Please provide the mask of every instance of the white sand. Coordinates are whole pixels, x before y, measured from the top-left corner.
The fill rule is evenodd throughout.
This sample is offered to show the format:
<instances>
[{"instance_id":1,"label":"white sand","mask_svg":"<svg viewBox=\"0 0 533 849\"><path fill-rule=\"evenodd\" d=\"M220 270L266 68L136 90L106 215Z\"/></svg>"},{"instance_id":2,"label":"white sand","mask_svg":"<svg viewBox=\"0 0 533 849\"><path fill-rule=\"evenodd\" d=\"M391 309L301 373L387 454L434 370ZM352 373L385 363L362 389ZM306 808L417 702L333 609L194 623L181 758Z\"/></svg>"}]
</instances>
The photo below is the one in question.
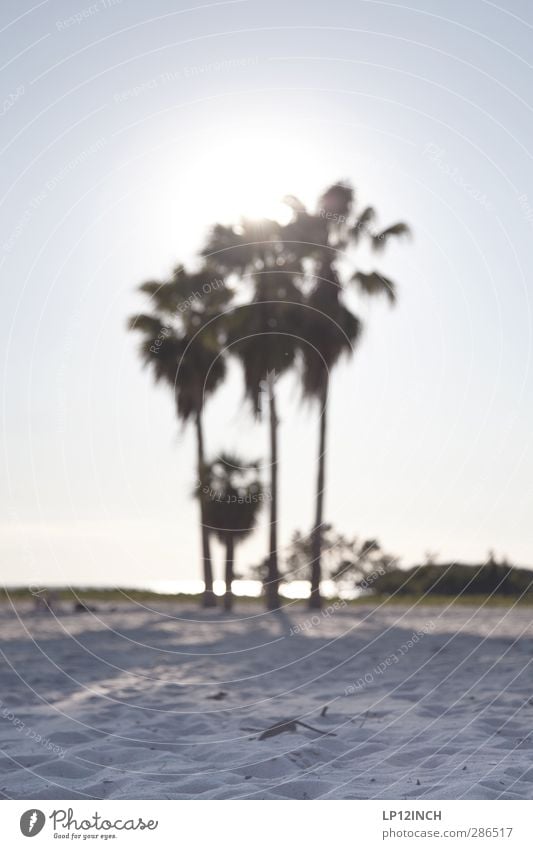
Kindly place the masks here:
<instances>
[{"instance_id":1,"label":"white sand","mask_svg":"<svg viewBox=\"0 0 533 849\"><path fill-rule=\"evenodd\" d=\"M241 607L233 617L166 604L157 612L127 603L114 612L105 604L94 614L35 615L21 605L18 615L7 605L0 610L0 748L0 791L5 798L262 798L266 799L353 798L533 798L533 707L530 664L533 657L533 609L452 607L448 612L434 607L347 608L312 617L300 604L279 615L265 615L258 606ZM302 727L259 741L256 733L292 717L316 727L319 733ZM430 631L413 643L412 633L430 625ZM368 684L356 685L366 674Z\"/></svg>"}]
</instances>

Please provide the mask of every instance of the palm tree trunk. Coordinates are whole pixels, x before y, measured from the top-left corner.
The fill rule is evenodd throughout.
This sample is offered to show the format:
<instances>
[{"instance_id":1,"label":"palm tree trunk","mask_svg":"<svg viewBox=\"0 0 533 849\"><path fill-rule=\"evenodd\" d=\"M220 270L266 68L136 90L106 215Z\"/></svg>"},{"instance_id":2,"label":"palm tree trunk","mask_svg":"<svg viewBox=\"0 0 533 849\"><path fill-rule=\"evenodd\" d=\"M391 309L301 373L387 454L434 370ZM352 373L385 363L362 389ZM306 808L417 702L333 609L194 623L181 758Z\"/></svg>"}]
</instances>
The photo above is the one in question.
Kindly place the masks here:
<instances>
[{"instance_id":1,"label":"palm tree trunk","mask_svg":"<svg viewBox=\"0 0 533 849\"><path fill-rule=\"evenodd\" d=\"M320 609L322 602L320 594L323 513L324 503L325 475L326 445L327 419L328 377L326 373L320 399L321 408L320 415L318 463L315 522L312 534L311 547L311 589L309 603L310 609Z\"/></svg>"},{"instance_id":2,"label":"palm tree trunk","mask_svg":"<svg viewBox=\"0 0 533 849\"><path fill-rule=\"evenodd\" d=\"M233 575L234 555L234 538L231 534L227 536L226 543L225 585L224 609L229 612L232 610L233 603L232 586Z\"/></svg>"},{"instance_id":3,"label":"palm tree trunk","mask_svg":"<svg viewBox=\"0 0 533 849\"><path fill-rule=\"evenodd\" d=\"M197 411L196 420L197 442L198 479L200 486L199 500L200 506L201 533L203 565L204 592L202 598L202 607L211 607L216 606L216 598L213 591L213 582L212 563L210 549L209 531L205 519L205 494L203 490L205 482L205 462L202 418L201 411Z\"/></svg>"},{"instance_id":4,"label":"palm tree trunk","mask_svg":"<svg viewBox=\"0 0 533 849\"><path fill-rule=\"evenodd\" d=\"M270 525L268 571L266 593L267 610L276 610L279 606L279 576L277 550L277 520L278 498L278 451L277 442L278 422L275 399L274 386L272 385L269 392L270 436L271 487L270 510Z\"/></svg>"}]
</instances>

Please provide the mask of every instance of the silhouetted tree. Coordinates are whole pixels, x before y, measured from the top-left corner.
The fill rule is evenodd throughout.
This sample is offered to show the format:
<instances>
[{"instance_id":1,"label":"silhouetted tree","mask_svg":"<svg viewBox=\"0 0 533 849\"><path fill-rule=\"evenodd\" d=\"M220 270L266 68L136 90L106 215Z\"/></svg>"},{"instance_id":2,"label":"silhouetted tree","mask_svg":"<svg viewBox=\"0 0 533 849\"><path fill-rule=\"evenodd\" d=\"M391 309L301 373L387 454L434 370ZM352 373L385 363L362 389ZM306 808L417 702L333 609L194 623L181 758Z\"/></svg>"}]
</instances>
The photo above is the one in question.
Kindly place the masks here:
<instances>
[{"instance_id":1,"label":"silhouetted tree","mask_svg":"<svg viewBox=\"0 0 533 849\"><path fill-rule=\"evenodd\" d=\"M329 523L323 523L321 536L323 547L324 572L329 576L340 575L345 571L352 568L356 555L357 539L349 538L339 532ZM284 564L284 577L286 581L297 580L304 580L308 578L314 543L313 533L303 535L299 530L294 532L287 548Z\"/></svg>"},{"instance_id":2,"label":"silhouetted tree","mask_svg":"<svg viewBox=\"0 0 533 849\"><path fill-rule=\"evenodd\" d=\"M205 500L205 516L210 531L225 545L226 553L224 609L230 612L233 603L232 584L234 573L235 547L253 532L264 500L261 483L258 476L258 464L244 461L236 455L223 454L208 467L202 494Z\"/></svg>"},{"instance_id":3,"label":"silhouetted tree","mask_svg":"<svg viewBox=\"0 0 533 849\"><path fill-rule=\"evenodd\" d=\"M350 354L360 332L360 322L344 303L342 278L353 248L366 236L375 251L382 250L390 238L408 233L407 225L399 223L380 232L374 228L375 212L370 206L356 212L353 189L338 182L323 193L315 213L309 213L297 198L290 196L285 199L293 212L292 220L285 226L270 220L254 221L244 220L237 226L215 225L202 254L211 268L236 285L238 292L237 306L223 317L214 345L208 344L207 351L220 349L222 329L228 348L242 362L246 396L250 399L255 414L259 416L267 404L270 433L270 508L268 574L266 585L267 607L274 610L279 604L278 525L278 416L275 385L277 378L293 367L300 349L302 354L304 395L317 399L320 409L320 421L315 515L311 561L311 606L320 607L320 585L325 476L327 405L330 372L343 353ZM365 272L356 269L349 277L365 295L385 293L392 303L395 297L394 282L375 271ZM174 289L167 287L164 301L158 305L166 312L175 301ZM199 468L202 443L200 408L199 419ZM210 562L207 544L204 539L204 557ZM205 327L205 317L200 316L200 326Z\"/></svg>"},{"instance_id":4,"label":"silhouetted tree","mask_svg":"<svg viewBox=\"0 0 533 849\"><path fill-rule=\"evenodd\" d=\"M307 275L314 282L305 302L307 308L302 329L303 385L305 396L317 398L320 412L315 518L312 534L310 607L317 608L321 605L320 591L323 517L325 482L327 407L331 372L343 354L351 355L361 330L361 323L343 301L342 269L353 260L352 251L364 236L368 238L373 249L381 252L391 237L407 234L408 226L400 222L379 232L372 228L376 215L372 207L367 207L356 213L353 188L339 183L326 190L319 200L315 215L309 213L298 199L289 196L286 200L293 210L293 219L282 231L285 250L292 262L306 263ZM395 284L375 270L369 273L355 270L349 278L365 295L385 294L392 304L395 299Z\"/></svg>"},{"instance_id":5,"label":"silhouetted tree","mask_svg":"<svg viewBox=\"0 0 533 849\"><path fill-rule=\"evenodd\" d=\"M143 337L140 349L142 359L151 369L156 382L164 381L173 391L178 419L186 424L191 420L195 425L197 445L197 476L202 491L205 479L205 446L203 428L203 412L206 399L221 385L226 373L225 362L221 354L223 339L218 316L232 295L222 280L213 277L213 272L208 268L192 276L179 267L174 272L171 280L163 282L150 281L140 285L140 292L150 296L152 313L133 316L129 322L130 329L140 332ZM205 517L205 498L199 496L200 510L204 586L203 603L205 607L216 605L216 600L213 591L213 578L208 526Z\"/></svg>"},{"instance_id":6,"label":"silhouetted tree","mask_svg":"<svg viewBox=\"0 0 533 849\"><path fill-rule=\"evenodd\" d=\"M332 570L329 576L341 586L348 587L354 583L356 588L363 591L370 591L376 581L393 571L398 570L399 564L398 558L385 552L376 539L361 540L356 538L346 543L344 556L340 558L338 563Z\"/></svg>"},{"instance_id":7,"label":"silhouetted tree","mask_svg":"<svg viewBox=\"0 0 533 849\"><path fill-rule=\"evenodd\" d=\"M292 276L287 270L287 258L283 256L283 244L280 240L280 226L273 221L253 222L244 221L241 228L215 227L204 253L222 273L235 276L244 286L252 284L251 301L236 307L226 319L228 351L238 357L242 365L246 397L250 400L255 416L263 416L267 405L270 437L270 503L268 573L265 590L268 609L277 609L279 602L278 526L278 466L279 462L278 435L279 420L276 404L276 380L293 366L298 346L297 333L301 293ZM293 263L291 271L296 271Z\"/></svg>"},{"instance_id":8,"label":"silhouetted tree","mask_svg":"<svg viewBox=\"0 0 533 849\"><path fill-rule=\"evenodd\" d=\"M486 597L514 596L518 598L522 597L529 602L533 595L533 576L530 569L512 566L507 560L498 561L491 554L483 564L467 564L458 562L426 563L407 569L392 568L378 574L370 588L372 593L379 595L408 596L419 598L426 595L446 596L467 598L473 596Z\"/></svg>"},{"instance_id":9,"label":"silhouetted tree","mask_svg":"<svg viewBox=\"0 0 533 849\"><path fill-rule=\"evenodd\" d=\"M363 590L369 589L375 579L397 567L398 559L385 553L376 540L361 540L356 537L348 537L337 531L331 524L325 523L322 527L322 537L323 549L322 553L323 569L326 575L339 584L342 589L352 590L356 587ZM314 534L303 535L300 531L295 531L287 550L285 561L286 571L286 580L298 580L308 573L308 565L313 555L314 541Z\"/></svg>"},{"instance_id":10,"label":"silhouetted tree","mask_svg":"<svg viewBox=\"0 0 533 849\"><path fill-rule=\"evenodd\" d=\"M304 396L317 399L319 406L319 431L315 509L315 520L311 538L312 542L310 554L311 580L310 608L319 608L321 603L320 588L325 480L326 443L328 400L331 371L343 354L348 356L352 354L361 329L360 321L343 303L341 291L335 270L329 265L321 269L316 282L306 302L310 309L305 319L305 337L307 344L302 346L304 368L302 378Z\"/></svg>"}]
</instances>

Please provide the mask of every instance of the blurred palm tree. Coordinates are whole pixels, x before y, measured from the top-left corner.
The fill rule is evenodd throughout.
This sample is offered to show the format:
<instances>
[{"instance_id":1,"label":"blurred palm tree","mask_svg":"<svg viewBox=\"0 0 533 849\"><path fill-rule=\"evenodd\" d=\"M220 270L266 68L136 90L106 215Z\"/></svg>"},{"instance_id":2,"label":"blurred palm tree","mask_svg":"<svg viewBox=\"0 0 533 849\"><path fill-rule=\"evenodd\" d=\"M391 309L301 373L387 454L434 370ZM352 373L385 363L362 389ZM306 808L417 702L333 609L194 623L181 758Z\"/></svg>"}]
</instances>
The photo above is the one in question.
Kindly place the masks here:
<instances>
[{"instance_id":1,"label":"blurred palm tree","mask_svg":"<svg viewBox=\"0 0 533 849\"><path fill-rule=\"evenodd\" d=\"M224 610L231 611L233 605L232 582L234 578L235 547L253 532L264 498L261 482L258 476L258 463L244 461L236 455L222 454L207 468L203 495L205 500L205 516L210 533L215 534L226 549Z\"/></svg>"},{"instance_id":2,"label":"blurred palm tree","mask_svg":"<svg viewBox=\"0 0 533 849\"><path fill-rule=\"evenodd\" d=\"M320 585L322 572L321 563L322 543L323 539L326 445L328 402L331 372L342 356L351 356L361 331L361 323L358 317L345 305L335 269L330 265L321 268L316 282L305 302L309 309L305 322L305 343L302 347L302 359L303 363L302 382L305 397L317 400L319 407L319 433L315 506L315 518L311 539L310 607L316 608L321 606Z\"/></svg>"},{"instance_id":3,"label":"blurred palm tree","mask_svg":"<svg viewBox=\"0 0 533 849\"><path fill-rule=\"evenodd\" d=\"M303 364L302 380L305 397L317 399L321 411L320 420L315 519L312 534L311 607L319 607L325 478L327 407L331 371L343 354L350 355L361 332L361 322L349 309L344 299L345 285L342 278L353 259L352 252L365 238L373 251L382 251L391 238L409 234L408 226L400 222L382 230L376 229L376 213L372 207L356 208L353 189L347 184L335 183L321 195L316 212L311 214L295 196L286 196L285 201L292 210L292 220L285 226L270 220L255 221L243 220L239 226L215 225L202 255L221 273L238 282L241 288L252 287L250 300L236 308L226 322L228 347L242 362L246 392L256 415L261 415L264 400L268 404L270 431L271 493L268 573L266 587L267 605L271 610L278 606L279 571L278 564L278 421L275 386L276 379L294 365L300 350ZM392 305L395 300L395 283L374 269L367 272L356 269L349 278L363 294L372 296L384 294Z\"/></svg>"},{"instance_id":4,"label":"blurred palm tree","mask_svg":"<svg viewBox=\"0 0 533 849\"><path fill-rule=\"evenodd\" d=\"M189 274L178 266L168 282L148 281L140 286L139 290L150 297L152 312L131 317L128 328L142 334L140 353L144 363L151 369L156 383L163 380L173 391L178 419L185 425L192 421L196 429L197 452L197 485L201 494L204 488L206 472L203 415L205 402L223 382L227 369L222 354L224 338L219 316L233 296L224 281L213 276L213 270L207 267L196 274ZM208 525L205 517L206 501L200 494L200 509L204 588L203 605L209 607L217 604L213 589L213 577Z\"/></svg>"},{"instance_id":5,"label":"blurred palm tree","mask_svg":"<svg viewBox=\"0 0 533 849\"><path fill-rule=\"evenodd\" d=\"M304 396L319 401L320 418L314 527L311 536L311 583L310 606L318 609L321 605L320 589L325 477L327 410L331 371L343 355L351 356L361 332L361 323L343 301L345 287L341 278L341 270L352 260L351 251L366 237L374 251L382 251L391 238L409 234L407 224L399 223L380 231L374 229L376 214L371 206L356 212L353 189L348 185L337 183L326 190L319 200L316 214L310 214L299 200L291 196L285 200L293 211L293 220L283 229L282 237L287 255L305 264L312 285L305 301L306 310L302 336L303 386ZM372 296L384 294L392 305L395 301L396 288L394 282L376 271L364 272L356 269L349 279L358 286L360 292Z\"/></svg>"},{"instance_id":6,"label":"blurred palm tree","mask_svg":"<svg viewBox=\"0 0 533 849\"><path fill-rule=\"evenodd\" d=\"M278 467L279 463L278 436L279 421L276 403L276 381L294 365L299 343L297 332L302 294L293 276L298 269L298 260L291 259L290 267L280 239L280 224L266 220L258 222L244 221L239 228L215 226L204 253L221 273L235 276L243 286L251 286L251 299L226 315L227 349L241 361L244 376L245 396L250 401L255 416L261 418L268 412L270 443L270 503L268 564L265 592L268 610L276 609L279 604L278 525Z\"/></svg>"}]
</instances>

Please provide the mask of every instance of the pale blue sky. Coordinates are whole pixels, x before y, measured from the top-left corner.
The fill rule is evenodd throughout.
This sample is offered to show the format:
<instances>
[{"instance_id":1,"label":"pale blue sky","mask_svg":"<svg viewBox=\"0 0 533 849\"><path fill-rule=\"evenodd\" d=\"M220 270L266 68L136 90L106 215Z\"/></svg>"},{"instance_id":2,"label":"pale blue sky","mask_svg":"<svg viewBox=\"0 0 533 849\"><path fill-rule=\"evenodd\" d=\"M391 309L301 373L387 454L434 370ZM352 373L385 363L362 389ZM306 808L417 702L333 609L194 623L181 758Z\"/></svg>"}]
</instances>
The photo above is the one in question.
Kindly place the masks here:
<instances>
[{"instance_id":1,"label":"pale blue sky","mask_svg":"<svg viewBox=\"0 0 533 849\"><path fill-rule=\"evenodd\" d=\"M214 4L132 1L11 3L1 5L0 252L3 306L0 312L4 451L0 511L0 563L4 581L116 582L197 577L199 553L196 505L189 496L194 479L194 435L177 429L171 397L142 371L136 354L137 340L125 332L125 318L141 304L133 289L141 280L165 275L176 261L191 258L213 220L230 216L252 197L273 204L286 192L310 201L333 179L351 178L362 201L377 205L385 224L402 217L410 223L416 237L393 247L378 264L400 285L400 302L393 312L383 303L353 303L368 324L356 359L338 369L333 383L326 514L343 532L377 537L408 565L430 550L448 558L479 559L490 549L533 566L532 495L533 483L530 271L533 257L532 64L533 11L527 2L372 2L248 0ZM282 384L282 539L311 525L318 422L315 409L300 407L293 377ZM266 429L250 422L236 365L233 378L208 407L206 427L209 451L234 448L265 457ZM264 555L265 527L242 549L241 566Z\"/></svg>"}]
</instances>

